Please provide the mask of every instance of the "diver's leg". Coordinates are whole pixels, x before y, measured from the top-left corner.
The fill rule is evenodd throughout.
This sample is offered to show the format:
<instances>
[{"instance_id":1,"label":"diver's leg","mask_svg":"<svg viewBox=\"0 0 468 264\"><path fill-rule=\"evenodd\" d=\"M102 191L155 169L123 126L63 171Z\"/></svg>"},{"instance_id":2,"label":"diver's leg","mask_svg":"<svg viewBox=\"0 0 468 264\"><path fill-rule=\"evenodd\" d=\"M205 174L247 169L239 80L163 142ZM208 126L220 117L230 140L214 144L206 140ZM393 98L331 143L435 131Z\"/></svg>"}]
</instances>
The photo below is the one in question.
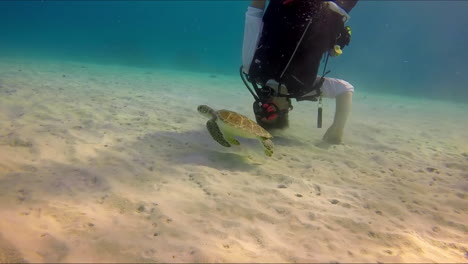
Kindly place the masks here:
<instances>
[{"instance_id":1,"label":"diver's leg","mask_svg":"<svg viewBox=\"0 0 468 264\"><path fill-rule=\"evenodd\" d=\"M344 130L345 125L351 110L352 101L352 97L353 93L351 92L344 92L336 97L336 107L333 124L329 127L327 131L323 137L323 140L331 144L341 144L343 136Z\"/></svg>"},{"instance_id":2,"label":"diver's leg","mask_svg":"<svg viewBox=\"0 0 468 264\"><path fill-rule=\"evenodd\" d=\"M323 96L330 98L336 98L336 106L334 118L332 125L328 129L324 135L323 140L331 144L341 144L347 119L351 111L352 102L352 98L354 91L354 87L350 84L342 80L330 78L326 78L326 79L322 87Z\"/></svg>"}]
</instances>

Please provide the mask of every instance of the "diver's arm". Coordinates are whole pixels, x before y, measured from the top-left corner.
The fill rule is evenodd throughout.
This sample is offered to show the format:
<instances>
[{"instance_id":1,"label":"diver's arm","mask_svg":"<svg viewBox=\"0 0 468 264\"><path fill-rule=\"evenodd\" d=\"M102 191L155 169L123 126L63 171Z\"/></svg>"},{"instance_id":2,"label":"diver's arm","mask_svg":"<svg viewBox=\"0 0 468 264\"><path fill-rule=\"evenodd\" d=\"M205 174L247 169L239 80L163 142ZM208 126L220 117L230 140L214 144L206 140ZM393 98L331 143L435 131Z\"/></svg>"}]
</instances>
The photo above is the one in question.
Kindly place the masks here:
<instances>
[{"instance_id":1,"label":"diver's arm","mask_svg":"<svg viewBox=\"0 0 468 264\"><path fill-rule=\"evenodd\" d=\"M264 9L266 4L266 0L252 0L250 6L253 7L258 8L263 10Z\"/></svg>"}]
</instances>

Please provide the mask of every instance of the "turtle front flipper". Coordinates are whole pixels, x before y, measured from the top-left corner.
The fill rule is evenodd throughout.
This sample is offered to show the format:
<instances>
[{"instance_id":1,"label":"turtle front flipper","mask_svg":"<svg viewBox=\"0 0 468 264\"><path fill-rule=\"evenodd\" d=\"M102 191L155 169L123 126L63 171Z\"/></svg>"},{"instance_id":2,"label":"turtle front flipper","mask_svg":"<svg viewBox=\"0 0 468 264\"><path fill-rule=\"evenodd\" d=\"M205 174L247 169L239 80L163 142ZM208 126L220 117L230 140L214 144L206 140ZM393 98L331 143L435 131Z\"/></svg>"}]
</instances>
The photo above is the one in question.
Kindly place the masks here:
<instances>
[{"instance_id":1,"label":"turtle front flipper","mask_svg":"<svg viewBox=\"0 0 468 264\"><path fill-rule=\"evenodd\" d=\"M208 120L206 124L207 129L214 140L218 142L221 145L225 147L231 147L231 145L225 139L221 131L218 126L214 120Z\"/></svg>"},{"instance_id":2,"label":"turtle front flipper","mask_svg":"<svg viewBox=\"0 0 468 264\"><path fill-rule=\"evenodd\" d=\"M229 134L225 134L224 136L225 140L229 142L230 144L235 145L240 145L240 142L231 135Z\"/></svg>"},{"instance_id":3,"label":"turtle front flipper","mask_svg":"<svg viewBox=\"0 0 468 264\"><path fill-rule=\"evenodd\" d=\"M274 148L274 144L273 143L270 139L264 138L259 138L259 139L262 144L264 148L265 154L270 157L272 156Z\"/></svg>"}]
</instances>

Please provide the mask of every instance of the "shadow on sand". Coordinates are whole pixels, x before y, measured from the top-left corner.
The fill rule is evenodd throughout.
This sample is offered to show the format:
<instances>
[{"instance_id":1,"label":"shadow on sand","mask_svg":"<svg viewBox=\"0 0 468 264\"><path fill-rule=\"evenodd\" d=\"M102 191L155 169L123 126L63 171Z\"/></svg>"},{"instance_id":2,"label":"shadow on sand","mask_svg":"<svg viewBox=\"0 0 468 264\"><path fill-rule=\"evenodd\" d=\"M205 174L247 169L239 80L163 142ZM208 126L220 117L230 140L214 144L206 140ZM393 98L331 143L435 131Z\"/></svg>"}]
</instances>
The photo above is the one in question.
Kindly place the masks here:
<instances>
[{"instance_id":1,"label":"shadow on sand","mask_svg":"<svg viewBox=\"0 0 468 264\"><path fill-rule=\"evenodd\" d=\"M173 165L179 166L189 164L209 167L220 170L241 171L248 171L257 167L251 158L261 159L263 152L257 140L240 139L241 146L233 146L229 148L224 147L215 142L205 130L190 130L181 132L175 131L161 131L145 135L139 141L134 143L134 146L129 146L132 148L139 148L143 145L157 145L164 148L164 156L168 157L167 161ZM153 155L158 155L160 151Z\"/></svg>"}]
</instances>

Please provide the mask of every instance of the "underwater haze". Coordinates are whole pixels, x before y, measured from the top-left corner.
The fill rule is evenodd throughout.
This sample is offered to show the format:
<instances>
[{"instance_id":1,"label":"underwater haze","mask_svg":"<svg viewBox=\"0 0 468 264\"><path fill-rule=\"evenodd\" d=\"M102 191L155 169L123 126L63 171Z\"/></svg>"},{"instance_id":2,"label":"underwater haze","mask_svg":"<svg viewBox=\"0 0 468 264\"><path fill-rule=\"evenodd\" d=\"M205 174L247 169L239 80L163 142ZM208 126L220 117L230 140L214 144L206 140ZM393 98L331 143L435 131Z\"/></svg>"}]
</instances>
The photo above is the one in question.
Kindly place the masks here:
<instances>
[{"instance_id":1,"label":"underwater haze","mask_svg":"<svg viewBox=\"0 0 468 264\"><path fill-rule=\"evenodd\" d=\"M292 100L287 129L265 131L258 124L252 107L254 100L239 76L246 10L251 2L242 0L178 1L35 1L0 1L0 263L468 263L468 51L468 1L408 1L360 0L351 12L352 40L340 56L328 59L328 76L345 80L354 86L354 92L317 102ZM351 89L344 81L327 79L329 91L344 86ZM318 104L323 112L322 127L318 126Z\"/></svg>"},{"instance_id":2,"label":"underwater haze","mask_svg":"<svg viewBox=\"0 0 468 264\"><path fill-rule=\"evenodd\" d=\"M102 63L113 63L144 67L160 67L236 75L240 64L245 9L249 1L37 1L1 1L0 6L0 56L30 56ZM345 48L344 55L331 61L332 75L348 80L360 89L368 91L466 101L468 96L468 71L467 67L468 55L464 48L468 40L468 4L464 1L377 1L361 0L351 12L351 19L348 23L353 29L351 46Z\"/></svg>"}]
</instances>

